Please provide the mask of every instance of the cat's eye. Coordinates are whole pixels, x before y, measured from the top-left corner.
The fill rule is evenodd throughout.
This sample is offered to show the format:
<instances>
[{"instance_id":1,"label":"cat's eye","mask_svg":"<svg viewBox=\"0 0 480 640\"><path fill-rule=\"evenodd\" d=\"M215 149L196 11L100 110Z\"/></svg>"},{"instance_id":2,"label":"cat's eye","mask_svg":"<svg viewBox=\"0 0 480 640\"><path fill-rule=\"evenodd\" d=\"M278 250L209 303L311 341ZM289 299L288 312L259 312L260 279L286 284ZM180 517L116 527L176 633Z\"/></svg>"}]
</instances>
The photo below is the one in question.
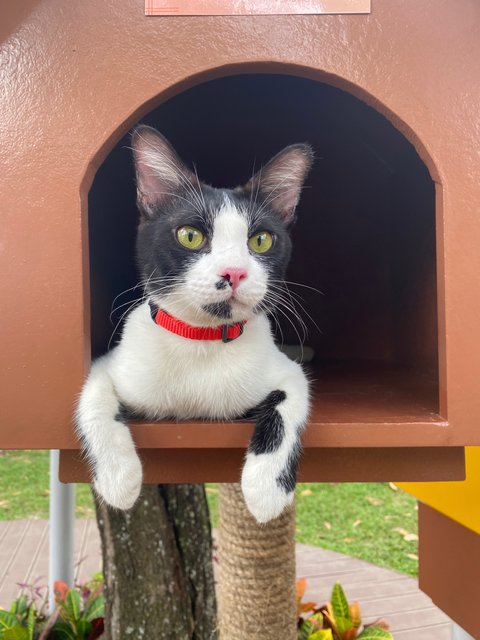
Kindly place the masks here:
<instances>
[{"instance_id":1,"label":"cat's eye","mask_svg":"<svg viewBox=\"0 0 480 640\"><path fill-rule=\"evenodd\" d=\"M198 229L194 227L190 226L184 226L177 229L176 234L177 239L180 244L185 248L194 250L199 248L203 245L204 241L204 234Z\"/></svg>"},{"instance_id":2,"label":"cat's eye","mask_svg":"<svg viewBox=\"0 0 480 640\"><path fill-rule=\"evenodd\" d=\"M253 252L261 254L265 253L270 250L273 244L273 238L272 234L267 231L262 231L256 233L249 238L248 242L248 246Z\"/></svg>"}]
</instances>

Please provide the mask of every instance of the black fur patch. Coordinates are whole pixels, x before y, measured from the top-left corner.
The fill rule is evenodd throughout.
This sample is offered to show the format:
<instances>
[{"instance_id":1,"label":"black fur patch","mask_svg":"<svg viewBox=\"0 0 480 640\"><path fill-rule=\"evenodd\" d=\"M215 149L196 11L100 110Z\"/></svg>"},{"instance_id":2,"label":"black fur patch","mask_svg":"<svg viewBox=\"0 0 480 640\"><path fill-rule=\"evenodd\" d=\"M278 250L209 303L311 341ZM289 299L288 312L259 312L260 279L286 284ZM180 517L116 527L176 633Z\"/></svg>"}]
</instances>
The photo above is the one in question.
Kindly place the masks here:
<instances>
[{"instance_id":1,"label":"black fur patch","mask_svg":"<svg viewBox=\"0 0 480 640\"><path fill-rule=\"evenodd\" d=\"M115 416L115 421L120 422L124 424L126 423L130 415L130 411L129 410L126 406L121 403L120 402L119 407L117 413Z\"/></svg>"},{"instance_id":2,"label":"black fur patch","mask_svg":"<svg viewBox=\"0 0 480 640\"><path fill-rule=\"evenodd\" d=\"M297 471L298 464L300 453L300 444L297 444L290 454L286 465L276 480L278 485L288 494L294 490L296 485Z\"/></svg>"},{"instance_id":3,"label":"black fur patch","mask_svg":"<svg viewBox=\"0 0 480 640\"><path fill-rule=\"evenodd\" d=\"M286 392L279 390L275 390L270 393L265 400L260 403L248 416L256 420L255 428L249 446L248 451L257 455L274 452L280 447L284 437L284 427L283 420L276 407L280 403L286 399Z\"/></svg>"},{"instance_id":4,"label":"black fur patch","mask_svg":"<svg viewBox=\"0 0 480 640\"><path fill-rule=\"evenodd\" d=\"M202 306L203 310L210 314L218 317L222 319L227 319L231 318L232 313L231 308L229 301L222 301L224 302L213 303Z\"/></svg>"},{"instance_id":5,"label":"black fur patch","mask_svg":"<svg viewBox=\"0 0 480 640\"><path fill-rule=\"evenodd\" d=\"M228 285L228 283L226 279L223 279L216 282L215 286L217 290L224 290Z\"/></svg>"},{"instance_id":6,"label":"black fur patch","mask_svg":"<svg viewBox=\"0 0 480 640\"><path fill-rule=\"evenodd\" d=\"M137 420L143 420L149 418L140 411L128 406L124 403L120 403L117 413L115 416L115 420L124 424L128 424L128 421Z\"/></svg>"},{"instance_id":7,"label":"black fur patch","mask_svg":"<svg viewBox=\"0 0 480 640\"><path fill-rule=\"evenodd\" d=\"M154 320L155 322L155 319L159 309L160 308L151 301L149 301L150 314L153 321Z\"/></svg>"}]
</instances>

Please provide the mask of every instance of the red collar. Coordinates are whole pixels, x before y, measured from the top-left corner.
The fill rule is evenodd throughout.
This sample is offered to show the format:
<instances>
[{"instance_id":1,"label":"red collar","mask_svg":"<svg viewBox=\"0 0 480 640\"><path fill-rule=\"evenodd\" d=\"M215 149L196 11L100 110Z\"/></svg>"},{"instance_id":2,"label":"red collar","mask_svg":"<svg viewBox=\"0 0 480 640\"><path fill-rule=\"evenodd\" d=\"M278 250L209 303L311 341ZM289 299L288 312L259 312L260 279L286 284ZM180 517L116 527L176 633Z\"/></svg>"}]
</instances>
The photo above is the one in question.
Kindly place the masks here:
<instances>
[{"instance_id":1,"label":"red collar","mask_svg":"<svg viewBox=\"0 0 480 640\"><path fill-rule=\"evenodd\" d=\"M170 315L156 306L151 302L149 302L152 318L156 324L179 336L194 340L221 340L225 343L232 341L242 335L244 327L247 321L243 321L232 324L226 324L215 327L195 327L186 323L181 320Z\"/></svg>"}]
</instances>

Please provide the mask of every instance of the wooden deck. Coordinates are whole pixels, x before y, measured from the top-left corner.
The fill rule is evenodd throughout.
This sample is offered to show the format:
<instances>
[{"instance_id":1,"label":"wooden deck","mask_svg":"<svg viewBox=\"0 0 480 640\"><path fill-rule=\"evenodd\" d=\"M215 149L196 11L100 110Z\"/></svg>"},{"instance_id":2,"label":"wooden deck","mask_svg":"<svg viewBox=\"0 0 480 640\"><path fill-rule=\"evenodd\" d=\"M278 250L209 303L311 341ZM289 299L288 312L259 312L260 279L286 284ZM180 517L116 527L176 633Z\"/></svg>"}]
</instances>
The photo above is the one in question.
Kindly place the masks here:
<instances>
[{"instance_id":1,"label":"wooden deck","mask_svg":"<svg viewBox=\"0 0 480 640\"><path fill-rule=\"evenodd\" d=\"M368 622L383 617L390 623L392 632L396 640L452 640L451 622L418 588L417 581L407 576L337 553L305 545L297 544L297 573L299 577L306 577L308 585L306 599L322 603L328 599L332 586L337 579L341 582L349 599L360 602L364 620ZM31 583L39 578L38 584L47 583L48 561L48 522L39 520L0 521L0 606L7 607L18 592L18 582ZM76 580L84 580L101 568L100 548L98 532L95 520L76 520Z\"/></svg>"}]
</instances>

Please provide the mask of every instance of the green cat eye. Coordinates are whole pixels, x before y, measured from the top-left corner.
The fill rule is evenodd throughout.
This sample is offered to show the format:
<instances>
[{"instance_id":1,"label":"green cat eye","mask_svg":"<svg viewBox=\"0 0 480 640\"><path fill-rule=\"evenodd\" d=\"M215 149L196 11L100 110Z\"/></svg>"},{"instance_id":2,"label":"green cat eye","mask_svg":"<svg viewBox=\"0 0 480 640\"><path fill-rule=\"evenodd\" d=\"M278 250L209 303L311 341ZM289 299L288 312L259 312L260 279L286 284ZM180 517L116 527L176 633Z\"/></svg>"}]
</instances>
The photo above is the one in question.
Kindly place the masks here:
<instances>
[{"instance_id":1,"label":"green cat eye","mask_svg":"<svg viewBox=\"0 0 480 640\"><path fill-rule=\"evenodd\" d=\"M191 226L185 226L178 228L176 234L178 242L185 248L194 250L200 248L204 241L204 234L200 230L195 228Z\"/></svg>"},{"instance_id":2,"label":"green cat eye","mask_svg":"<svg viewBox=\"0 0 480 640\"><path fill-rule=\"evenodd\" d=\"M267 231L262 231L257 233L250 237L248 241L248 245L251 250L256 253L262 254L267 252L272 247L273 243L273 236Z\"/></svg>"}]
</instances>

